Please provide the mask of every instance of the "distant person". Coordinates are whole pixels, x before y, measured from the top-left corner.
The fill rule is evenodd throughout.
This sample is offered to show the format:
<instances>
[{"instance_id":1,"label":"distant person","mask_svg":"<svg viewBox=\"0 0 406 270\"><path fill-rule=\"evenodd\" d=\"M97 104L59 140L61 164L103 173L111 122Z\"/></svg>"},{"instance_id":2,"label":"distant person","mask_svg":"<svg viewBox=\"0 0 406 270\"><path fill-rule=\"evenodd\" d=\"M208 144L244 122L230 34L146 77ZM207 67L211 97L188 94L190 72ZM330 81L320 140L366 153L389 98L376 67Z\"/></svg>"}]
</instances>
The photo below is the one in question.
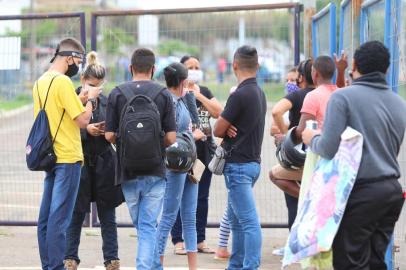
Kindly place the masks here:
<instances>
[{"instance_id":1,"label":"distant person","mask_svg":"<svg viewBox=\"0 0 406 270\"><path fill-rule=\"evenodd\" d=\"M120 266L118 255L117 229L115 208L122 203L123 199L121 188L115 185L115 174L113 150L110 144L104 137L104 131L107 101L107 97L102 94L100 94L96 101L96 107L92 114L91 120L85 129L81 129L81 136L84 155L84 165L81 171L81 177L79 190L71 223L67 231L67 237L64 266L68 270L76 270L80 262L78 254L82 225L85 219L86 213L90 213L90 206L91 202L96 202L98 215L100 222L103 244L103 252L104 264L107 270L119 270ZM96 52L90 52L87 56L86 66L81 75L81 80L82 86L77 89L77 93L82 97L86 98L87 93L90 89L95 88L101 92L106 73L105 67L100 64Z\"/></svg>"},{"instance_id":2,"label":"distant person","mask_svg":"<svg viewBox=\"0 0 406 270\"><path fill-rule=\"evenodd\" d=\"M227 64L226 59L225 59L222 57L218 59L217 66L217 74L219 84L224 82L224 76L227 68Z\"/></svg>"},{"instance_id":3,"label":"distant person","mask_svg":"<svg viewBox=\"0 0 406 270\"><path fill-rule=\"evenodd\" d=\"M81 168L83 156L80 133L80 128L86 128L90 121L92 112L96 107L96 100L99 94L99 89L90 89L83 105L77 94L70 78L76 75L84 59L84 49L80 42L72 38L64 38L58 45L54 56L51 60L51 67L38 79L33 88L34 115L38 114L40 108L45 108L48 118L51 132L54 142L54 148L57 159L55 167L50 171L46 172L43 195L38 220L38 243L42 269L57 270L65 269L63 262L65 254L66 232L71 220L79 185Z\"/></svg>"},{"instance_id":4,"label":"distant person","mask_svg":"<svg viewBox=\"0 0 406 270\"><path fill-rule=\"evenodd\" d=\"M390 52L379 40L363 43L354 53L352 69L353 81L352 85L332 94L328 105L323 127L321 132L307 129L302 134L303 140L311 149L315 153L326 159L332 159L338 151L342 134L348 126L363 134L363 145L361 163L355 182L348 200L343 218L333 243L333 265L335 270L370 269L387 269L385 262L385 254L404 203L402 187L398 180L400 176L400 169L397 159L406 129L406 102L396 94L392 92L386 81L386 73L390 64Z\"/></svg>"},{"instance_id":5,"label":"distant person","mask_svg":"<svg viewBox=\"0 0 406 270\"><path fill-rule=\"evenodd\" d=\"M165 178L164 149L176 141L176 125L172 97L167 89L151 80L155 67L155 55L151 50L144 48L134 50L131 60L130 70L133 77L132 81L124 83L113 89L108 98L106 116L105 138L117 146L116 184L121 184L127 206L134 225L137 230L138 243L136 265L137 270L150 270L152 266L156 240L157 220L162 208L166 182ZM140 114L145 118L139 118Z\"/></svg>"},{"instance_id":6,"label":"distant person","mask_svg":"<svg viewBox=\"0 0 406 270\"><path fill-rule=\"evenodd\" d=\"M199 124L195 127L201 130L205 136L205 140L196 141L197 153L197 158L206 166L199 181L197 210L196 215L197 245L198 252L203 253L214 253L214 250L207 246L205 242L206 238L206 230L209 205L208 200L212 174L207 167L216 148L212 134L212 129L210 121L212 117L217 119L222 111L222 106L213 95L211 91L205 86L199 85L202 81L203 77L203 73L200 68L200 62L196 57L190 56L183 56L180 62L185 65L188 70L188 80L187 89L196 97L195 108L197 105L197 109L199 120ZM177 219L171 231L172 242L175 246L175 254L180 255L186 255L182 233L182 222L179 213Z\"/></svg>"},{"instance_id":7,"label":"distant person","mask_svg":"<svg viewBox=\"0 0 406 270\"><path fill-rule=\"evenodd\" d=\"M258 54L256 48L249 46L242 46L234 53L233 69L239 83L238 87L229 97L225 108L215 125L214 135L224 139L222 145L229 153L226 158L226 162L224 170L225 181L228 192L228 216L232 233L232 252L227 269L249 269L254 270L260 268L262 238L260 225L252 188L256 182L260 173L261 151L267 106L265 95L258 85L255 77L258 69ZM240 139L245 139L241 144ZM238 147L232 146L239 143Z\"/></svg>"}]
</instances>

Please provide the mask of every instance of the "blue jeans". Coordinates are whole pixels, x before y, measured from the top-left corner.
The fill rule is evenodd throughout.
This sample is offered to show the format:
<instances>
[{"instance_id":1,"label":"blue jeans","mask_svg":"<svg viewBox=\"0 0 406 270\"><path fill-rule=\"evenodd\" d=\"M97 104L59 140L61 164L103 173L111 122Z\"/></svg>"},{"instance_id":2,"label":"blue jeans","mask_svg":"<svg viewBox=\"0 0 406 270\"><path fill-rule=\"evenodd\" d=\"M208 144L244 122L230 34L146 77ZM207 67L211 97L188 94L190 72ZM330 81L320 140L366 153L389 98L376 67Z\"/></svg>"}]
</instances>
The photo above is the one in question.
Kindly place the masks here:
<instances>
[{"instance_id":1,"label":"blue jeans","mask_svg":"<svg viewBox=\"0 0 406 270\"><path fill-rule=\"evenodd\" d=\"M156 247L156 240L157 220L162 208L163 199L165 191L165 179L157 176L139 176L132 180L122 183L122 190L134 225L138 232L138 252L136 260L136 268L140 270L150 270L152 266L155 247Z\"/></svg>"},{"instance_id":2,"label":"blue jeans","mask_svg":"<svg viewBox=\"0 0 406 270\"><path fill-rule=\"evenodd\" d=\"M74 207L79 186L81 163L77 163L69 164L65 163L56 165L52 171L47 173L44 182L44 190L39 215L37 230L38 241L40 257L43 270L64 270L63 263L65 252L66 231L70 223Z\"/></svg>"},{"instance_id":3,"label":"blue jeans","mask_svg":"<svg viewBox=\"0 0 406 270\"><path fill-rule=\"evenodd\" d=\"M197 244L204 242L206 239L206 231L208 212L209 189L211 184L212 174L208 168L205 168L201 177L200 181L198 185L198 198L196 214ZM171 230L172 242L174 245L180 242L184 242L182 234L182 223L180 215L180 212L178 212L177 218L175 223Z\"/></svg>"},{"instance_id":4,"label":"blue jeans","mask_svg":"<svg viewBox=\"0 0 406 270\"><path fill-rule=\"evenodd\" d=\"M155 252L153 269L163 269L159 259L164 253L169 233L176 220L177 215L180 207L180 212L182 220L182 225L185 241L185 247L187 252L197 252L196 214L198 189L198 185L191 182L188 178L186 173L180 173L174 172L167 170L167 184L165 192L163 211L156 236L157 242L157 246Z\"/></svg>"},{"instance_id":5,"label":"blue jeans","mask_svg":"<svg viewBox=\"0 0 406 270\"><path fill-rule=\"evenodd\" d=\"M110 208L98 208L97 211L100 222L102 238L103 242L102 247L104 260L104 264L107 265L112 260L118 260L118 258L117 226L116 221L115 208L114 207ZM81 231L82 227L86 214L86 212L82 212L74 211L73 213L72 220L68 228L67 233L65 259L74 259L79 265L80 261L78 255L78 249L80 242Z\"/></svg>"},{"instance_id":6,"label":"blue jeans","mask_svg":"<svg viewBox=\"0 0 406 270\"><path fill-rule=\"evenodd\" d=\"M256 208L253 191L253 187L259 176L260 172L260 164L253 162L249 163L226 163L224 173L226 186L228 190L228 216L232 234L232 252L227 270L257 270L260 266L262 238L260 223Z\"/></svg>"}]
</instances>

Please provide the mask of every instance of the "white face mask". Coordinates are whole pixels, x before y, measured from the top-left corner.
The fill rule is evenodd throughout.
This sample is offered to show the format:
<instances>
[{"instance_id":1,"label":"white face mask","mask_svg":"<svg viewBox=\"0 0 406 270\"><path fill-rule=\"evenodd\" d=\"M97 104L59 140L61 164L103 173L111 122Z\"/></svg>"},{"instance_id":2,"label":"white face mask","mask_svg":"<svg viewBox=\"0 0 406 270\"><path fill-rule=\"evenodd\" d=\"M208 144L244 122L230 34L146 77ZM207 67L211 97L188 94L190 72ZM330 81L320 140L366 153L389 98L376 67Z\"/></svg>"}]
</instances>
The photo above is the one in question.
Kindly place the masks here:
<instances>
[{"instance_id":1,"label":"white face mask","mask_svg":"<svg viewBox=\"0 0 406 270\"><path fill-rule=\"evenodd\" d=\"M187 79L192 82L195 83L201 82L203 79L203 72L200 70L188 70L188 77Z\"/></svg>"},{"instance_id":2,"label":"white face mask","mask_svg":"<svg viewBox=\"0 0 406 270\"><path fill-rule=\"evenodd\" d=\"M86 84L83 86L82 87L84 88L85 92L89 92L91 90L95 89L99 89L99 93L103 92L102 91L102 88L104 83L99 86L95 87L96 86L91 86L87 84Z\"/></svg>"}]
</instances>

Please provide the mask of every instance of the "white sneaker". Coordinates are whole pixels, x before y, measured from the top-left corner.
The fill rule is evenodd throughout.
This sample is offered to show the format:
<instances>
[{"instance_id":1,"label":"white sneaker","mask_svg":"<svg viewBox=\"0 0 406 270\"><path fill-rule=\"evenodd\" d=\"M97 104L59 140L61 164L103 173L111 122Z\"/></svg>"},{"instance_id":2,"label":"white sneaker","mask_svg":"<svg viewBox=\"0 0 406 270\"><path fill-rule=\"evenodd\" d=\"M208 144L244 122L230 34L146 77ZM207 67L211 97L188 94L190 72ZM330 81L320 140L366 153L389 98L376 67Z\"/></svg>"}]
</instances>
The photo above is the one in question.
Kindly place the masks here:
<instances>
[{"instance_id":1,"label":"white sneaker","mask_svg":"<svg viewBox=\"0 0 406 270\"><path fill-rule=\"evenodd\" d=\"M277 249L274 249L272 252L273 255L279 256L283 256L284 254L284 247L281 248Z\"/></svg>"}]
</instances>

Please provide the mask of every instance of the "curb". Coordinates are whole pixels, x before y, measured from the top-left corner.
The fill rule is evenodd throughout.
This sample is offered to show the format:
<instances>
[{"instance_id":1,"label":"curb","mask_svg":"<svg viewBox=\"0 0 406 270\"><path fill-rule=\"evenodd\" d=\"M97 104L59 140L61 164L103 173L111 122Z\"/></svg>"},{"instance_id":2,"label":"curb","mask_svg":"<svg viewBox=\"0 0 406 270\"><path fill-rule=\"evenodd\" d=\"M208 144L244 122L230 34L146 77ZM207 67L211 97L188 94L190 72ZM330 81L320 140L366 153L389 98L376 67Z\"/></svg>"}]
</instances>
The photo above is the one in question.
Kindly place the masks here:
<instances>
[{"instance_id":1,"label":"curb","mask_svg":"<svg viewBox=\"0 0 406 270\"><path fill-rule=\"evenodd\" d=\"M33 104L31 103L32 104L25 105L19 108L13 110L7 111L1 111L0 109L0 119L3 119L11 117L27 111L33 109ZM0 270L3 270L1 267Z\"/></svg>"}]
</instances>

